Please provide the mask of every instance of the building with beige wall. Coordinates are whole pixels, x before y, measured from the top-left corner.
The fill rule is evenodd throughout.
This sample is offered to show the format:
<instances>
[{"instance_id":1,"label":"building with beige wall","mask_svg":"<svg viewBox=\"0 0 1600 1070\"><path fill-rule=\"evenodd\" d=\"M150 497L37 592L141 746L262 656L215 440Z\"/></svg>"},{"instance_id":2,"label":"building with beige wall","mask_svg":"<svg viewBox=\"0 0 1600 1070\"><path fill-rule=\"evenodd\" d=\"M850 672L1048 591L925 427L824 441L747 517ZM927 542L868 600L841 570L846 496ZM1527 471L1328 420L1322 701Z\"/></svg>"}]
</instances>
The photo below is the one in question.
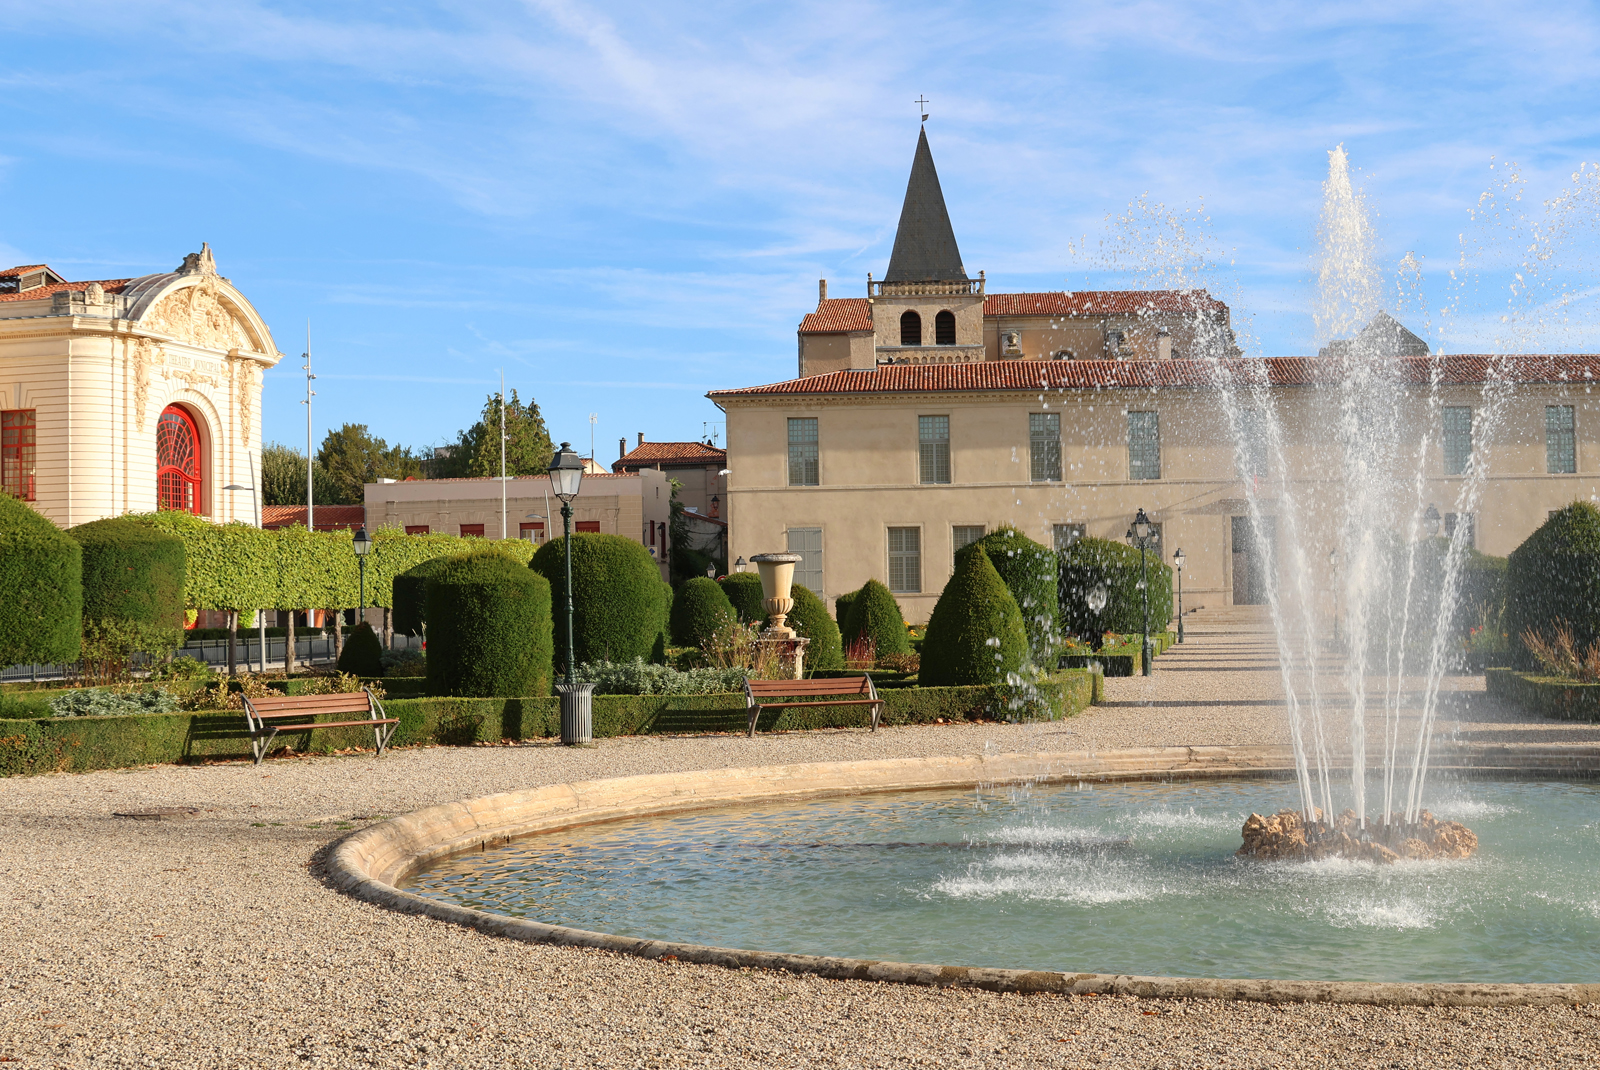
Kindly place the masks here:
<instances>
[{"instance_id":1,"label":"building with beige wall","mask_svg":"<svg viewBox=\"0 0 1600 1070\"><path fill-rule=\"evenodd\" d=\"M0 488L23 499L63 528L123 513L178 507L220 521L259 522L258 487L262 374L281 359L266 325L242 293L218 273L208 246L173 271L134 278L71 282L43 264L0 271Z\"/></svg>"}]
</instances>

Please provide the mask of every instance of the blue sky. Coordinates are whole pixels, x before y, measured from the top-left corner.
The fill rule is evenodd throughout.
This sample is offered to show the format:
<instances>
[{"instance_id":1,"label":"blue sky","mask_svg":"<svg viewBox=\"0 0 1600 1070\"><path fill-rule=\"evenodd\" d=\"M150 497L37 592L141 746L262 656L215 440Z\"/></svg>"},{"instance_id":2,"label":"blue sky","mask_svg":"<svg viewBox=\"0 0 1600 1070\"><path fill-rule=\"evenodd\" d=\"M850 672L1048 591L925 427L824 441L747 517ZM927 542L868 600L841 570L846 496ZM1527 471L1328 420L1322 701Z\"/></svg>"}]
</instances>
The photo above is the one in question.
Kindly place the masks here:
<instances>
[{"instance_id":1,"label":"blue sky","mask_svg":"<svg viewBox=\"0 0 1600 1070\"><path fill-rule=\"evenodd\" d=\"M1380 264L1390 274L1407 251L1422 257L1422 283L1401 317L1451 352L1503 347L1501 318L1543 200L1558 196L1582 162L1600 159L1600 15L1593 4L1064 4L595 4L576 2L388 3L86 0L8 8L0 42L0 261L49 263L73 279L168 271L203 241L271 323L286 360L267 379L265 437L304 442L298 359L309 317L318 367L317 430L355 420L395 443L440 444L472 420L498 376L539 401L554 434L588 446L591 412L601 460L614 459L617 437L692 438L720 417L703 392L792 376L796 325L826 275L834 296L857 295L885 267L916 136L916 96L930 99L929 133L965 262L997 291L1136 285L1104 252L1127 232L1115 222L1139 196L1201 217L1218 264L1205 278L1233 307L1254 356L1314 351L1311 254L1329 148L1344 143L1377 218ZM1586 173L1557 215L1561 251L1542 270L1580 298L1593 286L1594 188ZM1527 333L1524 348L1600 348L1580 299L1565 326ZM1515 160L1522 200L1496 200L1533 223L1485 224L1482 196L1503 184ZM1463 235L1475 256L1460 273Z\"/></svg>"}]
</instances>

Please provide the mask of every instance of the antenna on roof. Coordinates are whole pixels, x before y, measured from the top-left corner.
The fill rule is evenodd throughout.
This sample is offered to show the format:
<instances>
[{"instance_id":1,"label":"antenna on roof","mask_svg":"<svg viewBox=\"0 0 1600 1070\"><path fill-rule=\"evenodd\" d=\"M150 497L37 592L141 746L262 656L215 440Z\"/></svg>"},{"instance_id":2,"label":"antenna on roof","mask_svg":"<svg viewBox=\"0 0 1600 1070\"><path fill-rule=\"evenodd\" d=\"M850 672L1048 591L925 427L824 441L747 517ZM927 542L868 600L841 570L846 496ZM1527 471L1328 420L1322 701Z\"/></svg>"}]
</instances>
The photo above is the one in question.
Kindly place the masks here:
<instances>
[{"instance_id":1,"label":"antenna on roof","mask_svg":"<svg viewBox=\"0 0 1600 1070\"><path fill-rule=\"evenodd\" d=\"M914 103L918 104L920 109L925 109L927 104L930 103L923 96L919 95L919 98ZM928 113L924 111L921 116L923 122L927 121L929 117Z\"/></svg>"}]
</instances>

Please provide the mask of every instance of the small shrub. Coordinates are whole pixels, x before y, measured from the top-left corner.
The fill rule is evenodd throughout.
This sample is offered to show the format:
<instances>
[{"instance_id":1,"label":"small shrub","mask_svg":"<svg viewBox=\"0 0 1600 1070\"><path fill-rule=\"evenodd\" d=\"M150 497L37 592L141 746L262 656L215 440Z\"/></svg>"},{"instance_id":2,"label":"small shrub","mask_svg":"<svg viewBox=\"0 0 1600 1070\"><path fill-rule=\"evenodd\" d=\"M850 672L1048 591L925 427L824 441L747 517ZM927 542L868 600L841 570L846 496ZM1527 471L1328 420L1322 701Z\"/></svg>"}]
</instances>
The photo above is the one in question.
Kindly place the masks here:
<instances>
[{"instance_id":1,"label":"small shrub","mask_svg":"<svg viewBox=\"0 0 1600 1070\"><path fill-rule=\"evenodd\" d=\"M429 624L427 675L429 690L435 695L523 697L550 694L553 652L550 585L543 577L500 552L486 550L455 556L428 578L426 613Z\"/></svg>"},{"instance_id":2,"label":"small shrub","mask_svg":"<svg viewBox=\"0 0 1600 1070\"><path fill-rule=\"evenodd\" d=\"M879 659L877 654L875 641L869 636L857 636L850 641L844 655L845 667L851 670L863 670L875 668ZM890 658L895 655L885 655Z\"/></svg>"},{"instance_id":3,"label":"small shrub","mask_svg":"<svg viewBox=\"0 0 1600 1070\"><path fill-rule=\"evenodd\" d=\"M199 682L210 681L215 675L211 667L202 660L188 656L174 658L168 662L156 665L149 674L152 680L183 682Z\"/></svg>"},{"instance_id":4,"label":"small shrub","mask_svg":"<svg viewBox=\"0 0 1600 1070\"><path fill-rule=\"evenodd\" d=\"M741 623L761 625L766 620L763 587L758 573L732 573L718 581L737 613Z\"/></svg>"},{"instance_id":5,"label":"small shrub","mask_svg":"<svg viewBox=\"0 0 1600 1070\"><path fill-rule=\"evenodd\" d=\"M625 663L585 663L576 670L580 679L594 683L596 694L671 695L698 695L742 691L746 674L742 668L702 668L680 671L665 666L646 663L642 658Z\"/></svg>"},{"instance_id":6,"label":"small shrub","mask_svg":"<svg viewBox=\"0 0 1600 1070\"><path fill-rule=\"evenodd\" d=\"M759 625L734 622L717 631L702 649L706 662L713 668L742 670L755 679L783 678L782 658L775 644L761 641Z\"/></svg>"},{"instance_id":7,"label":"small shrub","mask_svg":"<svg viewBox=\"0 0 1600 1070\"><path fill-rule=\"evenodd\" d=\"M736 611L720 585L713 579L702 576L687 580L676 593L671 609L671 632L674 643L687 647L699 647L721 628L736 620Z\"/></svg>"},{"instance_id":8,"label":"small shrub","mask_svg":"<svg viewBox=\"0 0 1600 1070\"><path fill-rule=\"evenodd\" d=\"M82 588L82 546L19 499L0 493L0 667L29 663L64 663L78 660L81 650L83 593Z\"/></svg>"},{"instance_id":9,"label":"small shrub","mask_svg":"<svg viewBox=\"0 0 1600 1070\"><path fill-rule=\"evenodd\" d=\"M828 613L825 603L807 587L797 584L791 589L794 606L785 623L801 636L809 640L805 656L805 667L819 671L844 669L842 645L839 628Z\"/></svg>"},{"instance_id":10,"label":"small shrub","mask_svg":"<svg viewBox=\"0 0 1600 1070\"><path fill-rule=\"evenodd\" d=\"M177 699L166 690L154 689L125 692L101 688L64 691L49 700L49 708L54 717L121 716L141 714L157 714L175 712L179 706Z\"/></svg>"},{"instance_id":11,"label":"small shrub","mask_svg":"<svg viewBox=\"0 0 1600 1070\"><path fill-rule=\"evenodd\" d=\"M640 543L622 536L586 533L572 536L575 661L582 662L609 660L617 661L664 656L668 607L658 565ZM528 567L549 581L552 604L561 607L561 625L555 629L555 663L565 666L567 640L565 620L566 583L564 562L565 540L557 537L538 549Z\"/></svg>"},{"instance_id":12,"label":"small shrub","mask_svg":"<svg viewBox=\"0 0 1600 1070\"><path fill-rule=\"evenodd\" d=\"M347 635L337 663L338 671L360 677L376 677L385 674L382 659L383 650L381 642L369 622L363 621Z\"/></svg>"},{"instance_id":13,"label":"small shrub","mask_svg":"<svg viewBox=\"0 0 1600 1070\"><path fill-rule=\"evenodd\" d=\"M856 594L850 605L850 615L845 626L841 629L843 641L850 643L865 636L873 641L876 656L910 653L911 649L903 611L888 588L876 580L869 580Z\"/></svg>"},{"instance_id":14,"label":"small shrub","mask_svg":"<svg viewBox=\"0 0 1600 1070\"><path fill-rule=\"evenodd\" d=\"M918 654L911 654L894 654L886 655L877 659L875 667L882 670L911 674L919 673L921 659Z\"/></svg>"},{"instance_id":15,"label":"small shrub","mask_svg":"<svg viewBox=\"0 0 1600 1070\"><path fill-rule=\"evenodd\" d=\"M1588 683L1600 682L1600 642L1591 643L1586 650L1580 650L1572 630L1565 621L1556 621L1550 627L1549 638L1529 628L1521 637L1525 648L1540 668L1552 676Z\"/></svg>"},{"instance_id":16,"label":"small shrub","mask_svg":"<svg viewBox=\"0 0 1600 1070\"><path fill-rule=\"evenodd\" d=\"M383 675L387 677L422 677L426 675L426 657L421 651L406 649L404 650L384 650L381 655L381 660L384 671Z\"/></svg>"},{"instance_id":17,"label":"small shrub","mask_svg":"<svg viewBox=\"0 0 1600 1070\"><path fill-rule=\"evenodd\" d=\"M1006 682L1029 663L1028 641L1020 608L981 546L957 560L956 571L944 589L928 623L919 682L925 686L992 685Z\"/></svg>"}]
</instances>

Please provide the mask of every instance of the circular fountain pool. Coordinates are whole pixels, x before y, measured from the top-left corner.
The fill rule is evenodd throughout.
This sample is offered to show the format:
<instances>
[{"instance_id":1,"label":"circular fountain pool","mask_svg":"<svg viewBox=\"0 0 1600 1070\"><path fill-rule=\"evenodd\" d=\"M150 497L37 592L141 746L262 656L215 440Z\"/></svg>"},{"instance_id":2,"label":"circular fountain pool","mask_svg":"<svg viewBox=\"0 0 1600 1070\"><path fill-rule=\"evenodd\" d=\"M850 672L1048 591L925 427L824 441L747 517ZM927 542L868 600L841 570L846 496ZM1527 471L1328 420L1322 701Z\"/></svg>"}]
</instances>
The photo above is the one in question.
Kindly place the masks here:
<instances>
[{"instance_id":1,"label":"circular fountain pool","mask_svg":"<svg viewBox=\"0 0 1600 1070\"><path fill-rule=\"evenodd\" d=\"M1049 785L991 791L933 791L732 807L559 831L444 860L406 881L407 891L499 914L636 937L852 958L1150 975L1347 980L1553 982L1595 979L1600 971L1600 790L1589 782L1467 781L1438 784L1433 811L1470 825L1481 839L1480 853L1469 862L1267 863L1235 858L1244 817L1294 805L1294 784L1280 780L1227 780L1180 784Z\"/></svg>"}]
</instances>

